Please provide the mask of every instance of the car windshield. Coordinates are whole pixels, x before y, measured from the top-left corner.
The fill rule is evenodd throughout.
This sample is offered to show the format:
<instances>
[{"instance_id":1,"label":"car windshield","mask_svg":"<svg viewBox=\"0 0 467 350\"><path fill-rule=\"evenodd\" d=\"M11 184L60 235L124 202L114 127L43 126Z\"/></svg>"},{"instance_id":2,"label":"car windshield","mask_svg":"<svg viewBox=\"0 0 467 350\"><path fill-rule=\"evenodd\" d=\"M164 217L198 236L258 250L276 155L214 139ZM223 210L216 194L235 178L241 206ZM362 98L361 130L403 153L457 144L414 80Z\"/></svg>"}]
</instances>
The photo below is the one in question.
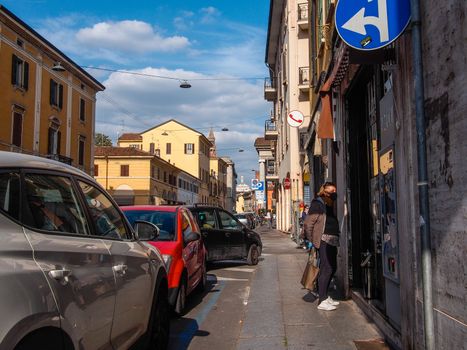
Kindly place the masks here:
<instances>
[{"instance_id":1,"label":"car windshield","mask_svg":"<svg viewBox=\"0 0 467 350\"><path fill-rule=\"evenodd\" d=\"M123 212L133 227L136 220L141 220L150 222L154 224L160 229L160 233L157 239L159 241L172 241L176 240L175 233L175 212L152 211L144 210L128 210Z\"/></svg>"},{"instance_id":2,"label":"car windshield","mask_svg":"<svg viewBox=\"0 0 467 350\"><path fill-rule=\"evenodd\" d=\"M239 214L235 215L238 219L246 219L246 216L242 214Z\"/></svg>"}]
</instances>

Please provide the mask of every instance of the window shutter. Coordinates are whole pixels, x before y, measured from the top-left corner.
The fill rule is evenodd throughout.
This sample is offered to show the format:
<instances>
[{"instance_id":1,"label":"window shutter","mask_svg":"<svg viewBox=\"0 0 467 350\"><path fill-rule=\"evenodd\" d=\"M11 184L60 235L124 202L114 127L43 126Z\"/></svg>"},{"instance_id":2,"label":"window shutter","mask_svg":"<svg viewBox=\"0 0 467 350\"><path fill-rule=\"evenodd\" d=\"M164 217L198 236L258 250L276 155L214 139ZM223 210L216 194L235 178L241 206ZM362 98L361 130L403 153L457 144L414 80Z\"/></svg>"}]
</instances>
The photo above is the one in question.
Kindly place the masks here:
<instances>
[{"instance_id":1,"label":"window shutter","mask_svg":"<svg viewBox=\"0 0 467 350\"><path fill-rule=\"evenodd\" d=\"M18 113L14 113L13 118L13 133L12 144L13 144L18 147L21 147L22 139L22 115Z\"/></svg>"},{"instance_id":2,"label":"window shutter","mask_svg":"<svg viewBox=\"0 0 467 350\"><path fill-rule=\"evenodd\" d=\"M25 61L24 62L24 70L23 83L23 87L26 91L28 90L29 80L29 63Z\"/></svg>"},{"instance_id":3,"label":"window shutter","mask_svg":"<svg viewBox=\"0 0 467 350\"><path fill-rule=\"evenodd\" d=\"M48 154L52 154L53 153L54 137L55 130L51 128L49 128L48 131Z\"/></svg>"},{"instance_id":4,"label":"window shutter","mask_svg":"<svg viewBox=\"0 0 467 350\"><path fill-rule=\"evenodd\" d=\"M50 78L50 97L49 99L50 105L55 105L55 83L52 78L51 80Z\"/></svg>"},{"instance_id":5,"label":"window shutter","mask_svg":"<svg viewBox=\"0 0 467 350\"><path fill-rule=\"evenodd\" d=\"M61 137L61 132L59 131L57 131L57 152L56 154L60 155L60 151Z\"/></svg>"},{"instance_id":6,"label":"window shutter","mask_svg":"<svg viewBox=\"0 0 467 350\"><path fill-rule=\"evenodd\" d=\"M85 101L84 99L80 99L80 120L84 121L85 119Z\"/></svg>"},{"instance_id":7,"label":"window shutter","mask_svg":"<svg viewBox=\"0 0 467 350\"><path fill-rule=\"evenodd\" d=\"M13 85L17 85L17 70L18 66L17 64L18 58L14 55L12 55L12 63L11 80L11 84Z\"/></svg>"},{"instance_id":8,"label":"window shutter","mask_svg":"<svg viewBox=\"0 0 467 350\"><path fill-rule=\"evenodd\" d=\"M58 106L61 110L63 106L63 86L62 84L58 84L59 90L59 97Z\"/></svg>"},{"instance_id":9,"label":"window shutter","mask_svg":"<svg viewBox=\"0 0 467 350\"><path fill-rule=\"evenodd\" d=\"M184 145L184 153L187 154L187 149L188 147L187 146L189 145L185 144Z\"/></svg>"},{"instance_id":10,"label":"window shutter","mask_svg":"<svg viewBox=\"0 0 467 350\"><path fill-rule=\"evenodd\" d=\"M193 142L192 147L192 154L195 154L195 145Z\"/></svg>"}]
</instances>

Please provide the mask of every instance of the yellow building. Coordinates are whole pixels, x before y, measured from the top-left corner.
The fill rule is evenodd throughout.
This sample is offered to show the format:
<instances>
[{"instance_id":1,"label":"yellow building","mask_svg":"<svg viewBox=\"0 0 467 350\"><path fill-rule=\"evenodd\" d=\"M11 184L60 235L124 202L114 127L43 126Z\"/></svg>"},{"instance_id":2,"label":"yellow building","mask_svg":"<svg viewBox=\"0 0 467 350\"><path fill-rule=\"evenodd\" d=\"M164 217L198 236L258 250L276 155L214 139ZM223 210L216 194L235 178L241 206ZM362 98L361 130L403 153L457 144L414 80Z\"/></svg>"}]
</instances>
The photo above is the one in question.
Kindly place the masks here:
<instances>
[{"instance_id":1,"label":"yellow building","mask_svg":"<svg viewBox=\"0 0 467 350\"><path fill-rule=\"evenodd\" d=\"M176 166L200 180L201 184L199 191L199 202L207 203L209 199L210 167L209 152L212 145L210 141L201 133L173 119L171 119L138 134L122 134L118 140L118 146L138 148L151 154L155 154L169 163Z\"/></svg>"},{"instance_id":2,"label":"yellow building","mask_svg":"<svg viewBox=\"0 0 467 350\"><path fill-rule=\"evenodd\" d=\"M62 161L77 167L92 174L96 93L104 90L104 86L54 46L25 23L0 4L0 149L34 154Z\"/></svg>"},{"instance_id":3,"label":"yellow building","mask_svg":"<svg viewBox=\"0 0 467 350\"><path fill-rule=\"evenodd\" d=\"M119 205L168 204L192 204L198 202L200 180L164 160L154 155L134 147L110 147L100 146L95 148L94 167L94 177L114 198Z\"/></svg>"},{"instance_id":4,"label":"yellow building","mask_svg":"<svg viewBox=\"0 0 467 350\"><path fill-rule=\"evenodd\" d=\"M209 192L209 196L208 203L220 206L226 209L227 185L227 162L221 158L217 156L216 146L214 133L212 128L207 138L210 142L212 146L211 146L209 154L210 160L210 175Z\"/></svg>"}]
</instances>

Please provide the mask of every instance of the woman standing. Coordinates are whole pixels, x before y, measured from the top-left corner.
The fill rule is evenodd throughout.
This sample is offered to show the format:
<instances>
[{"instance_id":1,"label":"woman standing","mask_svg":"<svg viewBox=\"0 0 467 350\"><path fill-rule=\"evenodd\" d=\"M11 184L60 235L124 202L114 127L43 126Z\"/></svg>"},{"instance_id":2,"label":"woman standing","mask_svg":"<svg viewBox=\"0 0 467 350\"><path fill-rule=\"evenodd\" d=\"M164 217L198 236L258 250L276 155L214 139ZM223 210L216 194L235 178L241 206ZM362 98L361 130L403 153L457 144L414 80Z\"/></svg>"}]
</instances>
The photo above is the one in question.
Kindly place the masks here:
<instances>
[{"instance_id":1,"label":"woman standing","mask_svg":"<svg viewBox=\"0 0 467 350\"><path fill-rule=\"evenodd\" d=\"M318 282L319 300L318 309L328 311L335 310L339 302L333 300L328 294L328 290L330 282L337 269L337 248L339 245L339 227L338 220L334 212L334 203L337 198L336 184L329 182L325 182L321 187L317 197L311 203L308 215L304 222L304 233L306 238L311 241L319 253L320 265L320 269L318 277Z\"/></svg>"}]
</instances>

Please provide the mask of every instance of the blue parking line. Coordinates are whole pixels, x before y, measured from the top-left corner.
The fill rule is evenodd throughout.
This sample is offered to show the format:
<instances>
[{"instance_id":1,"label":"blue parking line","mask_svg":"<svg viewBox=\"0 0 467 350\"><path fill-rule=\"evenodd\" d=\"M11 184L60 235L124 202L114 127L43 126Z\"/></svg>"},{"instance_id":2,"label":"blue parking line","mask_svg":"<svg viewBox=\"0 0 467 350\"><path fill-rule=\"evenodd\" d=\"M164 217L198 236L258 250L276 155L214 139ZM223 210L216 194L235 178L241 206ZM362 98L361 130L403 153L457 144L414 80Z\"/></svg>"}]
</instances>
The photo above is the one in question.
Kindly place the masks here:
<instances>
[{"instance_id":1,"label":"blue parking line","mask_svg":"<svg viewBox=\"0 0 467 350\"><path fill-rule=\"evenodd\" d=\"M171 339L176 339L175 344L169 348L175 350L182 350L187 349L191 341L199 329L200 325L203 323L214 306L219 298L225 285L225 281L220 281L217 285L218 292L212 294L208 301L203 305L201 309L197 314L176 338Z\"/></svg>"}]
</instances>

